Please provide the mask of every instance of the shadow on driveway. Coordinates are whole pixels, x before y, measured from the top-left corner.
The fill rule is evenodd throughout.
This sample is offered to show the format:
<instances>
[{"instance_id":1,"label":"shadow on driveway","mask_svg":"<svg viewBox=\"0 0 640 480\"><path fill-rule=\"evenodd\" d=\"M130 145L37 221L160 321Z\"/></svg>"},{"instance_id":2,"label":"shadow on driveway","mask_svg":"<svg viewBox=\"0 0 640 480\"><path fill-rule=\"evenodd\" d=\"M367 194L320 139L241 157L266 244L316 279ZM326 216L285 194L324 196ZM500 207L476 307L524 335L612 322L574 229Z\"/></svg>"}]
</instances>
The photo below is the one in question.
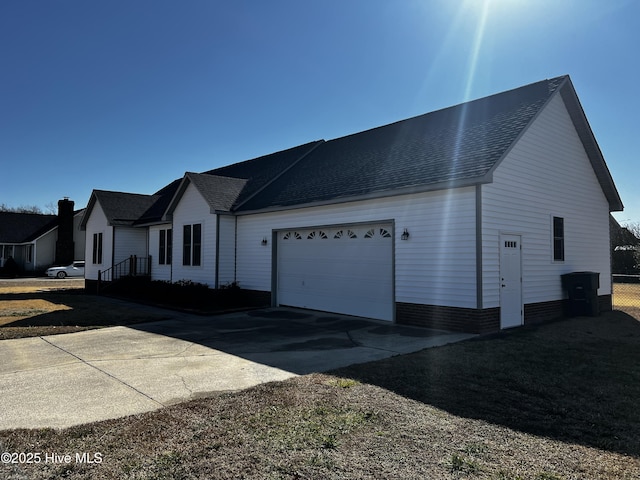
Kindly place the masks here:
<instances>
[{"instance_id":1,"label":"shadow on driveway","mask_svg":"<svg viewBox=\"0 0 640 480\"><path fill-rule=\"evenodd\" d=\"M130 328L172 337L191 342L259 363L297 374L322 372L357 363L363 363L466 339L473 335L397 325L382 321L289 308L281 307L255 310L212 317L199 317L191 316L186 320L173 320L130 325Z\"/></svg>"},{"instance_id":2,"label":"shadow on driveway","mask_svg":"<svg viewBox=\"0 0 640 480\"><path fill-rule=\"evenodd\" d=\"M218 392L239 390L262 383L287 379L295 375L326 371L358 363L368 362L468 338L466 335L391 325L379 321L281 308L207 317L171 312L171 319L63 334L0 341L0 383L3 388L0 397L0 429L17 428L60 428L144 412ZM67 320L79 311L75 309L31 317L28 322L49 322L59 312ZM164 312L151 307L131 306L132 314L147 318ZM117 309L123 302L111 301L101 309ZM90 311L85 321L90 322Z\"/></svg>"}]
</instances>

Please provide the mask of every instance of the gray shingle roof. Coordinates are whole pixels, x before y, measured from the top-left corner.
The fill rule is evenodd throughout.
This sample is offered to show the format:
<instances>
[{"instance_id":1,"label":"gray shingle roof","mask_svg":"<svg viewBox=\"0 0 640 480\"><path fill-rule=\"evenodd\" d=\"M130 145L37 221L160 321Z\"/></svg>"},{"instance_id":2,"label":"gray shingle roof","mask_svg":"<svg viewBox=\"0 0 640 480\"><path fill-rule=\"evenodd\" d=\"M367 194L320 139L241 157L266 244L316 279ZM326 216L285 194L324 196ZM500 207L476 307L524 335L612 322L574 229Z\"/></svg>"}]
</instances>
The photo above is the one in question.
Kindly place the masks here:
<instances>
[{"instance_id":1,"label":"gray shingle roof","mask_svg":"<svg viewBox=\"0 0 640 480\"><path fill-rule=\"evenodd\" d=\"M197 174L190 173L168 185L154 195L140 195L114 192L94 191L112 225L136 225L161 221L165 213L171 213L188 181L195 185L213 210L239 212L285 208L299 205L345 201L361 197L382 196L489 182L493 171L553 95L560 92L609 203L611 211L622 210L622 203L568 76L561 76L355 134L328 141L316 141L264 156Z\"/></svg>"},{"instance_id":2,"label":"gray shingle roof","mask_svg":"<svg viewBox=\"0 0 640 480\"><path fill-rule=\"evenodd\" d=\"M212 211L230 211L248 182L248 180L215 175L191 173L187 173L186 176L198 190L209 205Z\"/></svg>"},{"instance_id":3,"label":"gray shingle roof","mask_svg":"<svg viewBox=\"0 0 640 480\"><path fill-rule=\"evenodd\" d=\"M234 206L239 205L258 193L267 185L271 182L287 172L291 168L302 158L318 146L324 141L315 141L309 143L242 162L204 172L206 174L247 180L245 187L239 194Z\"/></svg>"},{"instance_id":4,"label":"gray shingle roof","mask_svg":"<svg viewBox=\"0 0 640 480\"><path fill-rule=\"evenodd\" d=\"M5 212L0 212L0 243L17 244L31 241L47 231L57 226L57 215L50 215L27 213Z\"/></svg>"},{"instance_id":5,"label":"gray shingle roof","mask_svg":"<svg viewBox=\"0 0 640 480\"><path fill-rule=\"evenodd\" d=\"M168 206L171 200L177 191L183 179L177 179L152 195L157 198L148 209L143 213L139 219L135 221L135 225L139 225L159 222L161 221Z\"/></svg>"},{"instance_id":6,"label":"gray shingle roof","mask_svg":"<svg viewBox=\"0 0 640 480\"><path fill-rule=\"evenodd\" d=\"M317 148L259 194L240 206L239 210L254 210L273 207L295 205L398 190L405 188L460 182L480 178L487 174L511 147L523 130L567 77L557 77L513 90L326 142Z\"/></svg>"},{"instance_id":7,"label":"gray shingle roof","mask_svg":"<svg viewBox=\"0 0 640 480\"><path fill-rule=\"evenodd\" d=\"M123 226L132 225L138 220L152 207L154 203L161 198L157 195L148 195L98 190L94 190L93 194L100 204L110 225L118 225Z\"/></svg>"}]
</instances>

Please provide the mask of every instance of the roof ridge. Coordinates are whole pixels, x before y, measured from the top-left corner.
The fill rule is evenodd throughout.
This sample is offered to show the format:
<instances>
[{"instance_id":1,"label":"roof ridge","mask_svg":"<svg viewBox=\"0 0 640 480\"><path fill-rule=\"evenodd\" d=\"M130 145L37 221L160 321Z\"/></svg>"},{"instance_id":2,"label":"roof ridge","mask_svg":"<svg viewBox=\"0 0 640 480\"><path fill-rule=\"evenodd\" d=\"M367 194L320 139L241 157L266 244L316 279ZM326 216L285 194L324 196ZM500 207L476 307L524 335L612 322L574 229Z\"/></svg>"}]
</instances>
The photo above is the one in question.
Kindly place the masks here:
<instances>
[{"instance_id":1,"label":"roof ridge","mask_svg":"<svg viewBox=\"0 0 640 480\"><path fill-rule=\"evenodd\" d=\"M566 84L568 75L536 82L438 110L334 139L325 142L256 195L235 207L235 211L250 211L329 201L394 191L410 187L422 191L450 185L466 185L489 182L492 167L548 101Z\"/></svg>"},{"instance_id":2,"label":"roof ridge","mask_svg":"<svg viewBox=\"0 0 640 480\"><path fill-rule=\"evenodd\" d=\"M98 193L116 194L123 195L128 195L143 196L150 197L157 196L160 195L156 193L150 194L149 194L130 192L116 191L108 190L94 189L93 192Z\"/></svg>"},{"instance_id":3,"label":"roof ridge","mask_svg":"<svg viewBox=\"0 0 640 480\"><path fill-rule=\"evenodd\" d=\"M562 82L559 80L564 80L570 76L567 74L534 82L507 90L498 92L488 95L461 102L456 104L441 108L417 115L374 127L331 139L327 142L344 139L353 136L389 127L432 115L450 110L452 111L463 106L473 104L477 102L486 101L499 96L505 96L513 93L519 90L523 90L531 87L535 85L548 84L555 81L559 81L554 90L558 90Z\"/></svg>"},{"instance_id":4,"label":"roof ridge","mask_svg":"<svg viewBox=\"0 0 640 480\"><path fill-rule=\"evenodd\" d=\"M326 142L323 139L312 142L293 148L298 148L304 146L313 144L313 145L283 170L274 176L271 180L267 182L245 199L240 203L232 207L232 212L238 209L244 204L259 194L265 189L276 181L298 164L302 160Z\"/></svg>"},{"instance_id":5,"label":"roof ridge","mask_svg":"<svg viewBox=\"0 0 640 480\"><path fill-rule=\"evenodd\" d=\"M298 145L273 152L237 162L231 164L225 165L199 173L203 174L212 175L217 170L222 169L226 169L240 165L245 164L259 160L268 157L280 154L314 144L325 141L324 139L320 139Z\"/></svg>"},{"instance_id":6,"label":"roof ridge","mask_svg":"<svg viewBox=\"0 0 640 480\"><path fill-rule=\"evenodd\" d=\"M57 214L40 213L32 212L25 212L5 211L0 211L1 214L8 214L23 215L44 216L57 216Z\"/></svg>"}]
</instances>

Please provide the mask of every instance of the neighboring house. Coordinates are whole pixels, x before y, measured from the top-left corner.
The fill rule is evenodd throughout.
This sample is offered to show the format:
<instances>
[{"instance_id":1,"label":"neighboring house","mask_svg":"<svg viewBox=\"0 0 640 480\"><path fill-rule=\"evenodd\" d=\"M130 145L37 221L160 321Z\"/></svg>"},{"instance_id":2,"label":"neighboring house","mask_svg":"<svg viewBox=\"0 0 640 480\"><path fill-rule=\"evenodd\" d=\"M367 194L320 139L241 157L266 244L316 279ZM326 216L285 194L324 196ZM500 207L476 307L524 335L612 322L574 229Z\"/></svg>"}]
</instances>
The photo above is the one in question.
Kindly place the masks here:
<instances>
[{"instance_id":1,"label":"neighboring house","mask_svg":"<svg viewBox=\"0 0 640 480\"><path fill-rule=\"evenodd\" d=\"M638 276L640 273L640 240L628 227L622 227L611 215L610 220L611 254L612 262L612 274L618 274L617 280L621 281L623 275L629 275Z\"/></svg>"},{"instance_id":2,"label":"neighboring house","mask_svg":"<svg viewBox=\"0 0 640 480\"><path fill-rule=\"evenodd\" d=\"M75 260L83 260L85 252L85 234L80 228L80 223L85 209L74 212L73 207L75 202L65 199L58 202L59 215L51 215L28 213L0 212L0 267L3 267L9 258L13 258L21 270L31 272L43 270L55 264L62 265L70 264Z\"/></svg>"},{"instance_id":3,"label":"neighboring house","mask_svg":"<svg viewBox=\"0 0 640 480\"><path fill-rule=\"evenodd\" d=\"M87 234L87 286L91 288L101 273L132 255L151 258L151 278L172 281L187 279L217 287L232 281L277 305L295 306L411 324L476 332L492 331L562 315L564 292L560 281L563 273L586 270L600 272L599 300L603 309L611 309L611 281L609 239L609 213L624 207L568 76L563 76L330 141L322 140L204 173L188 173L152 196L94 190L82 222Z\"/></svg>"}]
</instances>

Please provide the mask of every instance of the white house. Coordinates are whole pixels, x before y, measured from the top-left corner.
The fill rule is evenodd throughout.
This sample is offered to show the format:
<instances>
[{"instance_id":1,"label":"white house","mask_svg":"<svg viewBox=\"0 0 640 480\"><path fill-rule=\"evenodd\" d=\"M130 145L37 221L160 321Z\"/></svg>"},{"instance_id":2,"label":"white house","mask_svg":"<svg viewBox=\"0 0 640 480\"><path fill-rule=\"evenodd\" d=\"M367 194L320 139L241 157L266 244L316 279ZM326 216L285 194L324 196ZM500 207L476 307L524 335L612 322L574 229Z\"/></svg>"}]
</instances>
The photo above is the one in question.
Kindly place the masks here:
<instances>
[{"instance_id":1,"label":"white house","mask_svg":"<svg viewBox=\"0 0 640 480\"><path fill-rule=\"evenodd\" d=\"M277 153L201 173L188 173L153 196L94 191L82 222L87 232L87 284L89 288L102 272L133 255L149 258L151 278L174 281L187 279L217 287L232 281L277 305L288 305L418 325L476 332L491 331L560 316L566 295L561 284L561 274L578 271L594 271L600 273L599 300L602 309L611 309L609 214L624 207L568 76L562 76L330 141L320 140Z\"/></svg>"}]
</instances>

